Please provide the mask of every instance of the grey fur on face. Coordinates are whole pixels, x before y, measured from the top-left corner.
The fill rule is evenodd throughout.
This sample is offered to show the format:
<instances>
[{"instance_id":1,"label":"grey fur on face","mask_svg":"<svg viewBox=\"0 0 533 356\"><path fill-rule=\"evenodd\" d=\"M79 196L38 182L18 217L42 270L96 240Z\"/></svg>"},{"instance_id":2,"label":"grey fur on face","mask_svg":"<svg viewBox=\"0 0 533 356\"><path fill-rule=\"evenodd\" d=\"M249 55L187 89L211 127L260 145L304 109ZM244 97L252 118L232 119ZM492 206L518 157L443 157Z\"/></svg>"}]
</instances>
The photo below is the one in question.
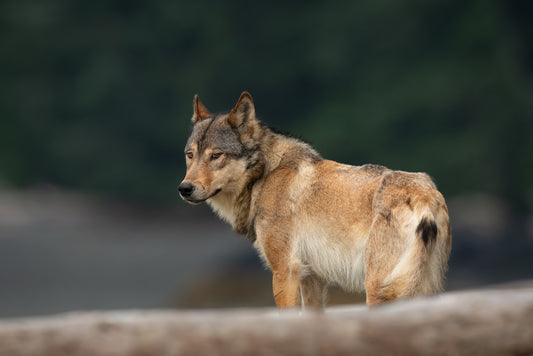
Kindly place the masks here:
<instances>
[{"instance_id":1,"label":"grey fur on face","mask_svg":"<svg viewBox=\"0 0 533 356\"><path fill-rule=\"evenodd\" d=\"M230 127L226 121L227 117L225 115L221 115L199 121L194 125L191 135L186 145L186 152L190 149L193 144L197 145L199 153L202 153L206 148L210 148L214 150L218 150L229 156L237 158L242 156L245 150L243 145L236 131Z\"/></svg>"}]
</instances>

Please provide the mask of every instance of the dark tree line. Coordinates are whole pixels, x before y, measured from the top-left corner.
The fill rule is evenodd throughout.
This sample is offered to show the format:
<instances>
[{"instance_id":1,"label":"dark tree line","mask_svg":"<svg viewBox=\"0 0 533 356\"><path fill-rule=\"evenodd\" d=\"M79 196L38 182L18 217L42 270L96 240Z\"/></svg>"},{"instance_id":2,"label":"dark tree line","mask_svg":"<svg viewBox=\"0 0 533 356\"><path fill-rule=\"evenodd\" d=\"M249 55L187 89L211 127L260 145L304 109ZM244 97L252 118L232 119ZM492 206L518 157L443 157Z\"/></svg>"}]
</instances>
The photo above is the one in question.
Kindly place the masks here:
<instances>
[{"instance_id":1,"label":"dark tree line","mask_svg":"<svg viewBox=\"0 0 533 356\"><path fill-rule=\"evenodd\" d=\"M26 186L47 183L125 198L170 201L176 199L176 183L184 169L182 150L187 135L193 94L198 93L207 107L214 111L230 109L243 89L253 93L259 116L270 124L297 134L312 142L326 157L353 164L377 163L404 170L429 172L448 196L474 190L489 191L504 198L519 211L527 210L533 199L533 33L531 24L532 3L515 1L342 1L332 2L266 1L252 4L242 1L148 1L105 0L83 1L53 0L7 0L0 3L0 118L0 186Z\"/></svg>"}]
</instances>

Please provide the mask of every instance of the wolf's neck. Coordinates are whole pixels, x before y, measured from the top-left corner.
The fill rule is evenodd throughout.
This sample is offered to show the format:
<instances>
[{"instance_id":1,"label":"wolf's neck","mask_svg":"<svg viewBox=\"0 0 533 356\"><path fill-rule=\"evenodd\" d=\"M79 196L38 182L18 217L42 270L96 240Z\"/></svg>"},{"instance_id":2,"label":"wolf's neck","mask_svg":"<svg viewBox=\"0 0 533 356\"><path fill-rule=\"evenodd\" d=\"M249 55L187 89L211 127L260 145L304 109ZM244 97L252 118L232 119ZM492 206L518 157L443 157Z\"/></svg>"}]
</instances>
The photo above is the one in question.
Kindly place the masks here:
<instances>
[{"instance_id":1,"label":"wolf's neck","mask_svg":"<svg viewBox=\"0 0 533 356\"><path fill-rule=\"evenodd\" d=\"M254 223L257 208L255 199L260 193L262 185L269 174L278 168L283 166L297 169L302 162L316 161L321 159L320 155L309 145L299 140L277 133L265 128L264 134L256 148L260 152L261 159L259 159L255 166L251 167L241 181L240 187L234 191L220 193L216 196L208 200L208 204L221 218L229 223L237 233L244 235L253 243L256 238Z\"/></svg>"},{"instance_id":2,"label":"wolf's neck","mask_svg":"<svg viewBox=\"0 0 533 356\"><path fill-rule=\"evenodd\" d=\"M262 158L254 166L249 168L239 181L238 188L227 192L223 191L207 201L213 210L224 220L229 223L236 232L245 236L253 243L256 238L254 225L255 211L254 201L260 189L261 182L264 177L265 169L265 163Z\"/></svg>"},{"instance_id":3,"label":"wolf's neck","mask_svg":"<svg viewBox=\"0 0 533 356\"><path fill-rule=\"evenodd\" d=\"M261 147L266 162L265 171L265 176L279 167L285 166L292 168L296 168L303 162L315 162L322 159L319 153L308 144L298 139L274 132L269 129L269 135L266 136Z\"/></svg>"}]
</instances>

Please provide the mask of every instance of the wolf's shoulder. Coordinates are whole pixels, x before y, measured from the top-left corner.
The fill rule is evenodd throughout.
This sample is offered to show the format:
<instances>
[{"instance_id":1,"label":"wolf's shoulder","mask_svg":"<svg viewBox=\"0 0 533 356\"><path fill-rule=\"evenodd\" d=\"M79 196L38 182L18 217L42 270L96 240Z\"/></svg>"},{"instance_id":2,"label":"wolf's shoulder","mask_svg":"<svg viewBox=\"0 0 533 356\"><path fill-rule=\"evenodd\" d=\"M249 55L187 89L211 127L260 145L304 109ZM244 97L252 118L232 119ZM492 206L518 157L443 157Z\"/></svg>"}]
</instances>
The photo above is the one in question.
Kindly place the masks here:
<instances>
[{"instance_id":1,"label":"wolf's shoulder","mask_svg":"<svg viewBox=\"0 0 533 356\"><path fill-rule=\"evenodd\" d=\"M365 164L361 166L356 167L363 172L364 172L375 175L381 175L385 173L386 172L391 171L390 169L384 166L375 164Z\"/></svg>"}]
</instances>

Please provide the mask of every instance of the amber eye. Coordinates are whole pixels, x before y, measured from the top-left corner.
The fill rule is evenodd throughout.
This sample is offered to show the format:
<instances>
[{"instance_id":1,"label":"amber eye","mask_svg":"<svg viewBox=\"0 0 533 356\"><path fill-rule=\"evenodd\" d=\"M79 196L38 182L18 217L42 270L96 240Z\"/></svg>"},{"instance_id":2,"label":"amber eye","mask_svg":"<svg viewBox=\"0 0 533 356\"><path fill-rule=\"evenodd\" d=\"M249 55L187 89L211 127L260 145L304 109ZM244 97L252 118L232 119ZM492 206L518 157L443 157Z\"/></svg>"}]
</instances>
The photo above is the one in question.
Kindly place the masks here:
<instances>
[{"instance_id":1,"label":"amber eye","mask_svg":"<svg viewBox=\"0 0 533 356\"><path fill-rule=\"evenodd\" d=\"M222 155L222 153L214 153L211 155L211 159L214 160L215 160L221 157Z\"/></svg>"},{"instance_id":2,"label":"amber eye","mask_svg":"<svg viewBox=\"0 0 533 356\"><path fill-rule=\"evenodd\" d=\"M193 157L193 153L191 152L187 152L186 155L187 158L192 159Z\"/></svg>"}]
</instances>

